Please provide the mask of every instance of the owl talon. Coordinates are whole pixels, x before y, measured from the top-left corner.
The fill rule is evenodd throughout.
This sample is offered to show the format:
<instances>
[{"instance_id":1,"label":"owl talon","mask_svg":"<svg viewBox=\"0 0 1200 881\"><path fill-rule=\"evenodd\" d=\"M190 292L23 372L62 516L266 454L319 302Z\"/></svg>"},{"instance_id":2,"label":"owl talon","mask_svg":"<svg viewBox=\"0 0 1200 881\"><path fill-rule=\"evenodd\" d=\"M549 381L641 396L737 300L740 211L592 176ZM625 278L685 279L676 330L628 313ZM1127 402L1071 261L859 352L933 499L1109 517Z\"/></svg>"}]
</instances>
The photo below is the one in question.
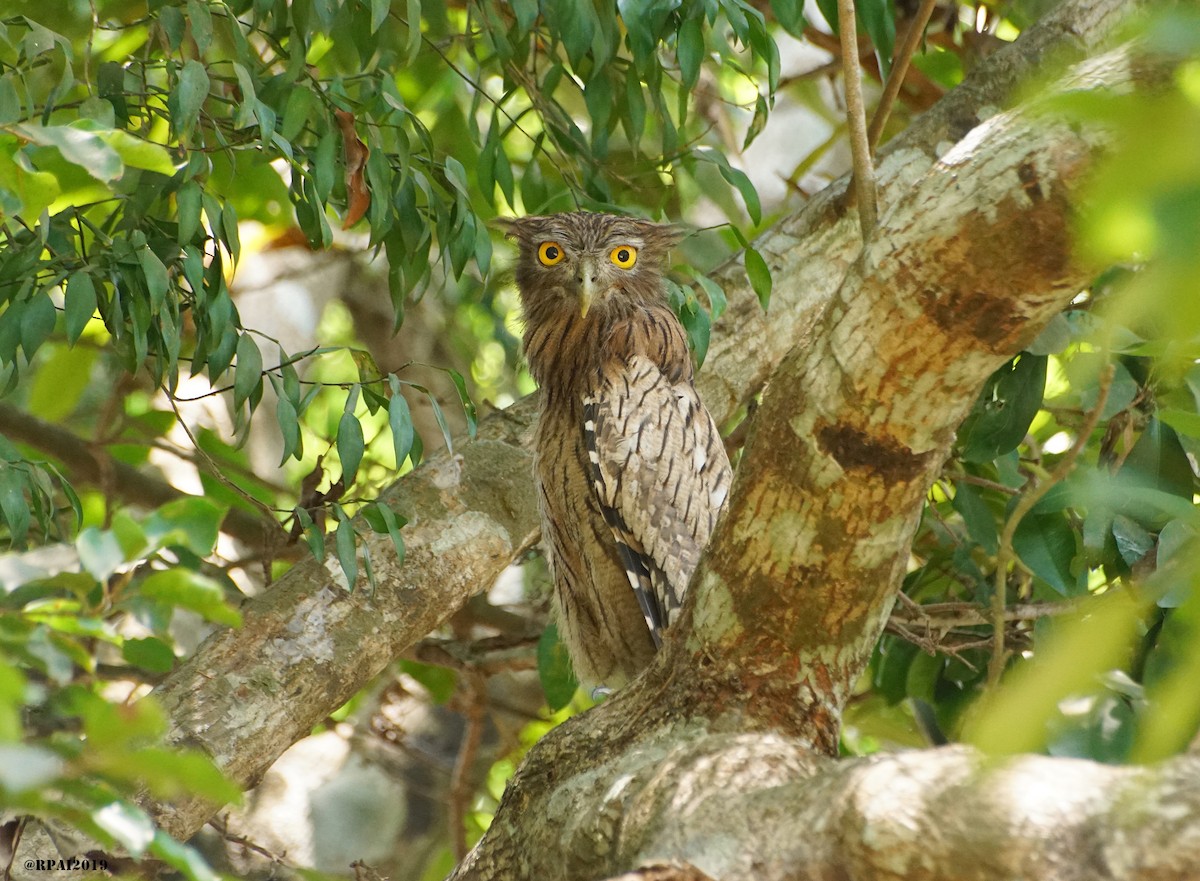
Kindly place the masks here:
<instances>
[{"instance_id":1,"label":"owl talon","mask_svg":"<svg viewBox=\"0 0 1200 881\"><path fill-rule=\"evenodd\" d=\"M603 685L599 685L591 689L590 696L594 703L600 703L600 702L613 694L614 689L608 687Z\"/></svg>"}]
</instances>

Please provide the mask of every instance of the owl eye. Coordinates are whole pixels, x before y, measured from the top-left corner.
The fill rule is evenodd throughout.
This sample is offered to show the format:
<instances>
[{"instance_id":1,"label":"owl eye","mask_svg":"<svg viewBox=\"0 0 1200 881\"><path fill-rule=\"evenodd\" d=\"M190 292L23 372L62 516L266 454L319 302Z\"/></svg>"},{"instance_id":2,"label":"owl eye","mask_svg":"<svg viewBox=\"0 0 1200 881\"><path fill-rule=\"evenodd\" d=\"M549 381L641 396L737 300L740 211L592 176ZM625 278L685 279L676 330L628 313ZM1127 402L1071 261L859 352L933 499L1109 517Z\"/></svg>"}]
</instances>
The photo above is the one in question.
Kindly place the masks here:
<instances>
[{"instance_id":1,"label":"owl eye","mask_svg":"<svg viewBox=\"0 0 1200 881\"><path fill-rule=\"evenodd\" d=\"M622 245L613 249L610 254L610 259L614 264L623 269L629 269L633 267L637 260L637 249L628 245Z\"/></svg>"},{"instance_id":2,"label":"owl eye","mask_svg":"<svg viewBox=\"0 0 1200 881\"><path fill-rule=\"evenodd\" d=\"M552 266L560 262L564 257L564 253L562 248L557 242L550 241L541 243L538 249L538 258L543 265Z\"/></svg>"}]
</instances>

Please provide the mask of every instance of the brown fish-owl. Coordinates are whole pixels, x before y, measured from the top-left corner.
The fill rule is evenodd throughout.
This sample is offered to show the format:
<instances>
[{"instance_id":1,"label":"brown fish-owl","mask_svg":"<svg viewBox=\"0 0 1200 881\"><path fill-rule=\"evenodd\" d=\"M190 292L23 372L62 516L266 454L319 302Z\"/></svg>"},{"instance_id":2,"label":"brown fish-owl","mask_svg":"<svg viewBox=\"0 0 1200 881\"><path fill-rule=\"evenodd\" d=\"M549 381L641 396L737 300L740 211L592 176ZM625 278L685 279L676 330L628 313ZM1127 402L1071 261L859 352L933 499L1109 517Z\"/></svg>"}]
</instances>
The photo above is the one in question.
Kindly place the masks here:
<instances>
[{"instance_id":1,"label":"brown fish-owl","mask_svg":"<svg viewBox=\"0 0 1200 881\"><path fill-rule=\"evenodd\" d=\"M684 592L726 498L731 478L730 463L713 419L697 395L685 332L667 301L663 275L667 253L678 237L673 227L609 214L577 212L508 220L506 233L521 246L516 272L525 321L524 348L531 372L541 388L535 459L544 542L553 578L560 633L582 682L614 688L624 685L648 664L680 607Z\"/></svg>"}]
</instances>

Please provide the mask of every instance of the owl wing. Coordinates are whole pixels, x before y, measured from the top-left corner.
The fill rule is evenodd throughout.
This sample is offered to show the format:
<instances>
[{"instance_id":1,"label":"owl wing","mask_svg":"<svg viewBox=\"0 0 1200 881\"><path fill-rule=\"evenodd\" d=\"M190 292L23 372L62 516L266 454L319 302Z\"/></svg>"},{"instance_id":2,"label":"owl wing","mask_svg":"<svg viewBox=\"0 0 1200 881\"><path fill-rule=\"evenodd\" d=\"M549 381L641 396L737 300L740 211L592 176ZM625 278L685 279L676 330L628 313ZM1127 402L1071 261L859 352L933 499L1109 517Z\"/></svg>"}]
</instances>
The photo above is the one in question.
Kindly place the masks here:
<instances>
[{"instance_id":1,"label":"owl wing","mask_svg":"<svg viewBox=\"0 0 1200 881\"><path fill-rule=\"evenodd\" d=\"M661 631L675 621L687 585L727 495L731 474L730 464L715 423L700 400L689 377L672 381L653 361L639 354L616 370L603 371L594 390L584 398L583 427L593 487L656 645L661 645Z\"/></svg>"}]
</instances>

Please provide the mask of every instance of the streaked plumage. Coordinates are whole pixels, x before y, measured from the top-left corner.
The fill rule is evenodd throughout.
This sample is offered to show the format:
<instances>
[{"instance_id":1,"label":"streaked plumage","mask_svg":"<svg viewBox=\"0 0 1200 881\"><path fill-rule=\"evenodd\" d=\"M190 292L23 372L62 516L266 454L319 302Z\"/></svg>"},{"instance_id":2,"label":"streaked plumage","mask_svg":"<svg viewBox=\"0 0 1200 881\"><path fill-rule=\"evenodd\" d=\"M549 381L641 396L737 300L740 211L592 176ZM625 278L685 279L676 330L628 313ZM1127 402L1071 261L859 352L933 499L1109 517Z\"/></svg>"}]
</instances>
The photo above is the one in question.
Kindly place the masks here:
<instances>
[{"instance_id":1,"label":"streaked plumage","mask_svg":"<svg viewBox=\"0 0 1200 881\"><path fill-rule=\"evenodd\" d=\"M579 212L509 221L507 233L521 245L516 275L525 319L524 346L530 368L542 391L534 468L540 494L544 541L554 580L560 632L582 681L619 688L649 664L664 631L675 619L687 585L725 499L731 478L729 462L714 421L697 396L685 333L666 301L662 266L677 234L670 227L612 215Z\"/></svg>"}]
</instances>

